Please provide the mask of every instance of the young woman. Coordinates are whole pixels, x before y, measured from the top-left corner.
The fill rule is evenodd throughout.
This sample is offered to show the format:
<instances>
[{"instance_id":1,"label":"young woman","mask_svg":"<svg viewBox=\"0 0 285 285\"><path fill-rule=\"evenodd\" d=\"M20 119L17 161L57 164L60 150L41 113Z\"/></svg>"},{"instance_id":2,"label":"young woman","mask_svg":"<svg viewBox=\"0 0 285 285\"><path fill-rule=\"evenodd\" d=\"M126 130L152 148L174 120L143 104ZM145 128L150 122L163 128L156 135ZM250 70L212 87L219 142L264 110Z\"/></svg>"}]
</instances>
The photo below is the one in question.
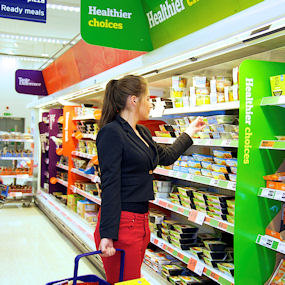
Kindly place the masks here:
<instances>
[{"instance_id":1,"label":"young woman","mask_svg":"<svg viewBox=\"0 0 285 285\"><path fill-rule=\"evenodd\" d=\"M115 248L124 249L126 253L125 261L124 280L140 278L140 271L146 248L150 240L150 234L148 222L148 205L150 200L154 200L153 187L153 171L157 165L172 165L193 143L191 136L204 128L204 121L200 118L196 119L183 134L179 136L171 146L163 147L153 141L150 131L145 127L136 123L141 120L148 120L152 105L149 99L148 85L144 78L137 76L130 75L118 80L112 80L107 84L100 123L100 129L96 141L101 172L102 202L97 225L94 235L97 248L103 252L102 257L108 283L118 283L120 262L120 254L115 252Z\"/></svg>"}]
</instances>

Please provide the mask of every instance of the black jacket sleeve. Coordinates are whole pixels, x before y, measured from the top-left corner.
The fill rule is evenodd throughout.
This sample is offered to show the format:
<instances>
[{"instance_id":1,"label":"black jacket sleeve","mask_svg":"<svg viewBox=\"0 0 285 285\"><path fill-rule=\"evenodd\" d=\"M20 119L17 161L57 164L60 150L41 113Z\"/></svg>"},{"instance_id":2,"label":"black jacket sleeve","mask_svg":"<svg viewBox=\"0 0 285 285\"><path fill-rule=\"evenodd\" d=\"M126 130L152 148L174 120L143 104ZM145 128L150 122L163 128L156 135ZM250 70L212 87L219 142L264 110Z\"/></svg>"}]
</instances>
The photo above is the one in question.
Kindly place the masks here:
<instances>
[{"instance_id":1,"label":"black jacket sleeve","mask_svg":"<svg viewBox=\"0 0 285 285\"><path fill-rule=\"evenodd\" d=\"M173 164L179 157L181 155L193 144L193 142L191 138L188 134L184 133L177 138L171 146L163 146L157 143L156 144L158 152L159 158L159 165L163 165L165 166Z\"/></svg>"},{"instance_id":2,"label":"black jacket sleeve","mask_svg":"<svg viewBox=\"0 0 285 285\"><path fill-rule=\"evenodd\" d=\"M159 160L159 165L163 165L165 166L173 164L179 157L181 155L193 144L193 141L189 135L185 133L182 133L174 142L171 146L164 146L157 143L153 141L151 134L148 128L144 126L143 127L143 128L146 132L148 136L156 146L158 152Z\"/></svg>"},{"instance_id":3,"label":"black jacket sleeve","mask_svg":"<svg viewBox=\"0 0 285 285\"><path fill-rule=\"evenodd\" d=\"M102 128L98 134L96 141L97 147L99 164L101 173L102 198L101 207L100 236L101 238L109 238L114 240L118 240L118 236L121 211L121 166L123 146L122 145L122 140L116 128L107 125Z\"/></svg>"}]
</instances>

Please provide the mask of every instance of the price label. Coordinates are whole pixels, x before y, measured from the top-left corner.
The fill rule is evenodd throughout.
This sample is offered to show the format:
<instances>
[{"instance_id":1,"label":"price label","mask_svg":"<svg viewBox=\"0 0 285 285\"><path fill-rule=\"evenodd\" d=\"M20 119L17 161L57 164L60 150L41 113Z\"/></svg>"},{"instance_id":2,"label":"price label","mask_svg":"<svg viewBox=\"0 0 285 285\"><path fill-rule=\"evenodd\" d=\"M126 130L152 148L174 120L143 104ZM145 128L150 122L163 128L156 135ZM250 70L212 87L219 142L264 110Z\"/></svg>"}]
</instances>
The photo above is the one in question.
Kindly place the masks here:
<instances>
[{"instance_id":1,"label":"price label","mask_svg":"<svg viewBox=\"0 0 285 285\"><path fill-rule=\"evenodd\" d=\"M163 248L164 243L162 241L158 241L157 246L161 248Z\"/></svg>"},{"instance_id":2,"label":"price label","mask_svg":"<svg viewBox=\"0 0 285 285\"><path fill-rule=\"evenodd\" d=\"M217 273L211 272L210 274L210 278L211 277L217 281L219 280L219 275L215 274Z\"/></svg>"},{"instance_id":3,"label":"price label","mask_svg":"<svg viewBox=\"0 0 285 285\"><path fill-rule=\"evenodd\" d=\"M215 179L212 178L210 181L210 185L213 186L218 186L219 182L219 180Z\"/></svg>"},{"instance_id":4,"label":"price label","mask_svg":"<svg viewBox=\"0 0 285 285\"><path fill-rule=\"evenodd\" d=\"M263 188L262 196L270 198L274 198L275 194L275 190L273 190L265 188L264 190Z\"/></svg>"},{"instance_id":5,"label":"price label","mask_svg":"<svg viewBox=\"0 0 285 285\"><path fill-rule=\"evenodd\" d=\"M236 182L228 182L228 189L235 191L236 189Z\"/></svg>"},{"instance_id":6,"label":"price label","mask_svg":"<svg viewBox=\"0 0 285 285\"><path fill-rule=\"evenodd\" d=\"M194 180L194 175L192 174L188 174L187 176L187 180L192 181Z\"/></svg>"},{"instance_id":7,"label":"price label","mask_svg":"<svg viewBox=\"0 0 285 285\"><path fill-rule=\"evenodd\" d=\"M167 202L161 200L160 199L158 204L161 206L166 208L167 206Z\"/></svg>"},{"instance_id":8,"label":"price label","mask_svg":"<svg viewBox=\"0 0 285 285\"><path fill-rule=\"evenodd\" d=\"M285 243L281 242L279 242L277 249L277 251L281 252L281 253L285 254Z\"/></svg>"},{"instance_id":9,"label":"price label","mask_svg":"<svg viewBox=\"0 0 285 285\"><path fill-rule=\"evenodd\" d=\"M194 272L200 276L202 276L204 268L204 264L199 261L193 258L190 258L189 262L188 263L187 268Z\"/></svg>"},{"instance_id":10,"label":"price label","mask_svg":"<svg viewBox=\"0 0 285 285\"><path fill-rule=\"evenodd\" d=\"M264 246L270 248L272 247L273 241L272 239L262 236L259 243Z\"/></svg>"},{"instance_id":11,"label":"price label","mask_svg":"<svg viewBox=\"0 0 285 285\"><path fill-rule=\"evenodd\" d=\"M219 228L225 230L227 230L228 225L222 222L219 222L218 225Z\"/></svg>"},{"instance_id":12,"label":"price label","mask_svg":"<svg viewBox=\"0 0 285 285\"><path fill-rule=\"evenodd\" d=\"M190 210L190 211L189 215L188 220L197 224L201 225L203 224L206 217L206 214L198 211L196 210Z\"/></svg>"},{"instance_id":13,"label":"price label","mask_svg":"<svg viewBox=\"0 0 285 285\"><path fill-rule=\"evenodd\" d=\"M261 146L262 147L268 148L272 148L274 146L275 142L273 141L262 141Z\"/></svg>"},{"instance_id":14,"label":"price label","mask_svg":"<svg viewBox=\"0 0 285 285\"><path fill-rule=\"evenodd\" d=\"M183 261L184 255L180 253L179 253L178 254L178 258L182 259Z\"/></svg>"},{"instance_id":15,"label":"price label","mask_svg":"<svg viewBox=\"0 0 285 285\"><path fill-rule=\"evenodd\" d=\"M277 190L275 193L275 199L285 202L285 191L283 191Z\"/></svg>"},{"instance_id":16,"label":"price label","mask_svg":"<svg viewBox=\"0 0 285 285\"><path fill-rule=\"evenodd\" d=\"M222 143L223 146L227 146L227 147L231 146L231 140L227 139L225 140L223 140Z\"/></svg>"}]
</instances>

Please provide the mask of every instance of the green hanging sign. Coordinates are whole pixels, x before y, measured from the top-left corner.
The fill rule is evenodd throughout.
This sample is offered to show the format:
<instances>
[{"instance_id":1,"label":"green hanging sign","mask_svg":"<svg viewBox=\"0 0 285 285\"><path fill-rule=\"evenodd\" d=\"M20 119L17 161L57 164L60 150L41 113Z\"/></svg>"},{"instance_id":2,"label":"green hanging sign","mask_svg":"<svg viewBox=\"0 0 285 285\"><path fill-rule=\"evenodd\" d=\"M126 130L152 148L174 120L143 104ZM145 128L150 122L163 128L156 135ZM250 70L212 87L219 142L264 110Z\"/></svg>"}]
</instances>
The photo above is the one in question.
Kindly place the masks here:
<instances>
[{"instance_id":1,"label":"green hanging sign","mask_svg":"<svg viewBox=\"0 0 285 285\"><path fill-rule=\"evenodd\" d=\"M106 1L102 0L81 0L81 36L86 42L91 44L129 50L148 51L153 50L221 20L263 1L264 0L221 0L217 1L211 0L128 0L121 1L111 0Z\"/></svg>"}]
</instances>

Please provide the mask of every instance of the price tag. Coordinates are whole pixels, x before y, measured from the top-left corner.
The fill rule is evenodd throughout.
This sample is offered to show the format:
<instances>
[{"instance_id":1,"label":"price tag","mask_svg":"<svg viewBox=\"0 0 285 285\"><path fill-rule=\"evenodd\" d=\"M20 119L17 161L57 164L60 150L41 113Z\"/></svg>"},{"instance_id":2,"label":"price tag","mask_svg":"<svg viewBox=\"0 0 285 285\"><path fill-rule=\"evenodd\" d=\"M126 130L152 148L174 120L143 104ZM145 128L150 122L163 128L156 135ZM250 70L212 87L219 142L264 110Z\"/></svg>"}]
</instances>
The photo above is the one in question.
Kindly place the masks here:
<instances>
[{"instance_id":1,"label":"price tag","mask_svg":"<svg viewBox=\"0 0 285 285\"><path fill-rule=\"evenodd\" d=\"M236 188L236 182L228 182L228 187L227 188L231 190L234 190L235 192Z\"/></svg>"},{"instance_id":2,"label":"price tag","mask_svg":"<svg viewBox=\"0 0 285 285\"><path fill-rule=\"evenodd\" d=\"M219 222L218 225L219 228L225 230L227 230L228 225L222 222Z\"/></svg>"},{"instance_id":3,"label":"price tag","mask_svg":"<svg viewBox=\"0 0 285 285\"><path fill-rule=\"evenodd\" d=\"M219 275L215 274L217 273L211 272L210 274L210 278L211 277L217 281L219 280Z\"/></svg>"},{"instance_id":4,"label":"price tag","mask_svg":"<svg viewBox=\"0 0 285 285\"><path fill-rule=\"evenodd\" d=\"M265 188L264 190L263 188L262 195L262 196L267 197L273 199L275 195L275 190L270 190L272 189Z\"/></svg>"},{"instance_id":5,"label":"price tag","mask_svg":"<svg viewBox=\"0 0 285 285\"><path fill-rule=\"evenodd\" d=\"M163 248L164 243L162 241L158 241L158 242L157 246L161 248Z\"/></svg>"},{"instance_id":6,"label":"price tag","mask_svg":"<svg viewBox=\"0 0 285 285\"><path fill-rule=\"evenodd\" d=\"M273 141L262 141L261 146L262 147L268 148L272 148L274 146L275 142Z\"/></svg>"},{"instance_id":7,"label":"price tag","mask_svg":"<svg viewBox=\"0 0 285 285\"><path fill-rule=\"evenodd\" d=\"M259 243L264 246L268 248L271 248L273 243L273 240L269 238L262 236Z\"/></svg>"},{"instance_id":8,"label":"price tag","mask_svg":"<svg viewBox=\"0 0 285 285\"><path fill-rule=\"evenodd\" d=\"M285 243L283 242L279 242L277 249L277 251L281 252L281 253L285 254Z\"/></svg>"},{"instance_id":9,"label":"price tag","mask_svg":"<svg viewBox=\"0 0 285 285\"><path fill-rule=\"evenodd\" d=\"M158 204L161 206L166 208L167 206L167 202L161 200L160 199Z\"/></svg>"},{"instance_id":10,"label":"price tag","mask_svg":"<svg viewBox=\"0 0 285 285\"><path fill-rule=\"evenodd\" d=\"M194 175L192 174L188 174L187 176L187 180L192 181L193 181L194 177Z\"/></svg>"},{"instance_id":11,"label":"price tag","mask_svg":"<svg viewBox=\"0 0 285 285\"><path fill-rule=\"evenodd\" d=\"M275 193L275 199L285 202L285 191L283 191L277 190Z\"/></svg>"},{"instance_id":12,"label":"price tag","mask_svg":"<svg viewBox=\"0 0 285 285\"><path fill-rule=\"evenodd\" d=\"M227 139L225 140L224 141L224 146L228 146L228 148L231 144L231 140Z\"/></svg>"},{"instance_id":13,"label":"price tag","mask_svg":"<svg viewBox=\"0 0 285 285\"><path fill-rule=\"evenodd\" d=\"M190 258L189 262L188 263L187 268L194 272L200 276L202 276L204 268L204 264L199 261L193 258Z\"/></svg>"},{"instance_id":14,"label":"price tag","mask_svg":"<svg viewBox=\"0 0 285 285\"><path fill-rule=\"evenodd\" d=\"M197 224L202 225L204 222L206 215L205 213L200 212L196 210L190 210L190 211L189 215L188 220Z\"/></svg>"},{"instance_id":15,"label":"price tag","mask_svg":"<svg viewBox=\"0 0 285 285\"><path fill-rule=\"evenodd\" d=\"M210 181L210 185L213 186L218 186L219 182L219 180L215 179L212 178Z\"/></svg>"},{"instance_id":16,"label":"price tag","mask_svg":"<svg viewBox=\"0 0 285 285\"><path fill-rule=\"evenodd\" d=\"M184 256L184 255L180 253L179 252L177 257L183 260Z\"/></svg>"}]
</instances>

